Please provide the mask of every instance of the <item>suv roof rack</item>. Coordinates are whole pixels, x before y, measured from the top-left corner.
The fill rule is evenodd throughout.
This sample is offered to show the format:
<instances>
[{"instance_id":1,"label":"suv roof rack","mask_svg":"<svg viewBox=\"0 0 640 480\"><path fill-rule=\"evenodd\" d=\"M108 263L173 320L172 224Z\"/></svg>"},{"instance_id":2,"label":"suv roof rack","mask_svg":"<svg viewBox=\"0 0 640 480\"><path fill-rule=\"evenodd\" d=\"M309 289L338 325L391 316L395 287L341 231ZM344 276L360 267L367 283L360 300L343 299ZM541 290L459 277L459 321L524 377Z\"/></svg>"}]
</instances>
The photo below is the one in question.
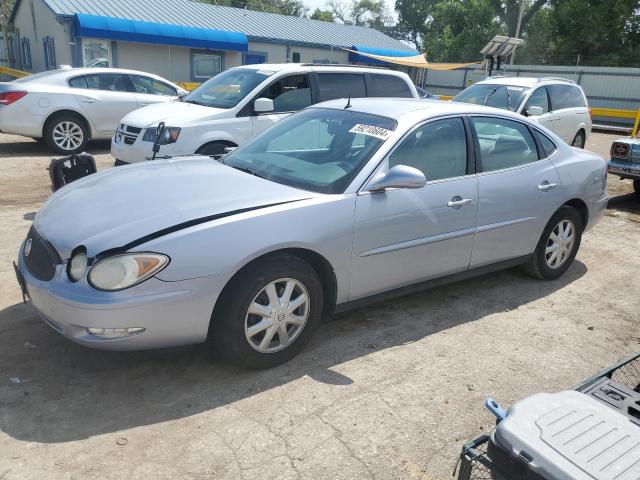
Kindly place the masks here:
<instances>
[{"instance_id":1,"label":"suv roof rack","mask_svg":"<svg viewBox=\"0 0 640 480\"><path fill-rule=\"evenodd\" d=\"M381 69L388 70L388 67L381 67L364 65L344 64L338 64L318 63L302 63L298 65L304 66L325 67L347 67L356 68L377 69Z\"/></svg>"},{"instance_id":2,"label":"suv roof rack","mask_svg":"<svg viewBox=\"0 0 640 480\"><path fill-rule=\"evenodd\" d=\"M540 77L536 80L538 80L538 82L547 81L561 81L569 83L576 84L576 82L570 79L565 78L561 77Z\"/></svg>"}]
</instances>

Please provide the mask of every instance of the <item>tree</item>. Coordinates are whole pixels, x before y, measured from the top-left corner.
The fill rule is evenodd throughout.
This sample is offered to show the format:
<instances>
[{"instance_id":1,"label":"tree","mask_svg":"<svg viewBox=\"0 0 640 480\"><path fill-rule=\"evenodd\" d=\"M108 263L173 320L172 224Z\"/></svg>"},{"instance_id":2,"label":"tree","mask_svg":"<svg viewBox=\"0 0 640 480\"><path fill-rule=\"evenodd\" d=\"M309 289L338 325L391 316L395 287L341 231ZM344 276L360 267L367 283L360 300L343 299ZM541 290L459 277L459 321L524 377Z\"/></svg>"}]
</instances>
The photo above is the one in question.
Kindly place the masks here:
<instances>
[{"instance_id":1,"label":"tree","mask_svg":"<svg viewBox=\"0 0 640 480\"><path fill-rule=\"evenodd\" d=\"M329 10L322 10L318 8L316 8L314 12L310 15L310 19L323 21L332 22L334 21L334 14Z\"/></svg>"},{"instance_id":2,"label":"tree","mask_svg":"<svg viewBox=\"0 0 640 480\"><path fill-rule=\"evenodd\" d=\"M331 11L333 17L342 23L362 26L366 26L383 30L387 24L391 23L390 18L386 11L384 0L355 0L348 6L340 0L329 0L327 4Z\"/></svg>"},{"instance_id":3,"label":"tree","mask_svg":"<svg viewBox=\"0 0 640 480\"><path fill-rule=\"evenodd\" d=\"M496 17L490 0L439 0L434 6L422 32L422 49L425 53L427 60L441 62L460 62L477 60L479 56L479 51L493 36L502 32L501 22Z\"/></svg>"},{"instance_id":4,"label":"tree","mask_svg":"<svg viewBox=\"0 0 640 480\"><path fill-rule=\"evenodd\" d=\"M301 16L306 12L304 5L300 0L197 0L203 3L244 8L251 10L282 14L284 15Z\"/></svg>"}]
</instances>

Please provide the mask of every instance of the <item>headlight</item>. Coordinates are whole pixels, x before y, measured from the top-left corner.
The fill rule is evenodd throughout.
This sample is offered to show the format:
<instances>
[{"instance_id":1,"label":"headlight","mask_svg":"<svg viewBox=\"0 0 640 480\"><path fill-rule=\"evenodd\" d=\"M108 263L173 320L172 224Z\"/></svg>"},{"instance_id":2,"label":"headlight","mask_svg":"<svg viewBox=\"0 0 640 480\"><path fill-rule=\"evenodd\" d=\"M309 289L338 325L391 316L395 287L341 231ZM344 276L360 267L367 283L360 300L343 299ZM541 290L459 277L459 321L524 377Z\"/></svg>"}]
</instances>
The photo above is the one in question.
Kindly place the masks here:
<instances>
[{"instance_id":1,"label":"headlight","mask_svg":"<svg viewBox=\"0 0 640 480\"><path fill-rule=\"evenodd\" d=\"M89 283L96 289L108 291L115 291L128 288L144 281L160 271L168 264L170 260L168 256L156 253L145 253L130 253L112 256L100 261L92 267L89 273L88 278Z\"/></svg>"},{"instance_id":2,"label":"headlight","mask_svg":"<svg viewBox=\"0 0 640 480\"><path fill-rule=\"evenodd\" d=\"M73 253L67 267L67 273L69 278L72 282L76 282L82 278L85 273L87 267L88 261L86 253L84 247L80 247Z\"/></svg>"},{"instance_id":3,"label":"headlight","mask_svg":"<svg viewBox=\"0 0 640 480\"><path fill-rule=\"evenodd\" d=\"M176 142L180 134L181 128L177 127L166 127L159 142L160 145L164 145L174 143ZM151 127L147 128L143 137L143 141L151 142L155 142L156 136L157 128Z\"/></svg>"}]
</instances>

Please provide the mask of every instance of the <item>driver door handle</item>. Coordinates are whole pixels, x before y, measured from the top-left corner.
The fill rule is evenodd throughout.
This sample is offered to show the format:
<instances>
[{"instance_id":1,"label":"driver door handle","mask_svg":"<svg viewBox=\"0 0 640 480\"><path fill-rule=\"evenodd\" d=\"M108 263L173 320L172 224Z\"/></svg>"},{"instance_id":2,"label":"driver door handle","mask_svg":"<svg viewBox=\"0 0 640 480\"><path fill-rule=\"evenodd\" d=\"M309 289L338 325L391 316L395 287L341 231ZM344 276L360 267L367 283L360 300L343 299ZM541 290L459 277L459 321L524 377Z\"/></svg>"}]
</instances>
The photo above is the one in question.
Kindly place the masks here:
<instances>
[{"instance_id":1,"label":"driver door handle","mask_svg":"<svg viewBox=\"0 0 640 480\"><path fill-rule=\"evenodd\" d=\"M541 192L546 192L553 189L557 187L559 185L556 183L551 183L545 180L540 184L538 186L538 190L543 191Z\"/></svg>"},{"instance_id":2,"label":"driver door handle","mask_svg":"<svg viewBox=\"0 0 640 480\"><path fill-rule=\"evenodd\" d=\"M463 198L459 196L454 196L447 204L447 206L451 208L458 209L462 208L463 206L467 206L471 204L472 203L472 199L467 198Z\"/></svg>"}]
</instances>

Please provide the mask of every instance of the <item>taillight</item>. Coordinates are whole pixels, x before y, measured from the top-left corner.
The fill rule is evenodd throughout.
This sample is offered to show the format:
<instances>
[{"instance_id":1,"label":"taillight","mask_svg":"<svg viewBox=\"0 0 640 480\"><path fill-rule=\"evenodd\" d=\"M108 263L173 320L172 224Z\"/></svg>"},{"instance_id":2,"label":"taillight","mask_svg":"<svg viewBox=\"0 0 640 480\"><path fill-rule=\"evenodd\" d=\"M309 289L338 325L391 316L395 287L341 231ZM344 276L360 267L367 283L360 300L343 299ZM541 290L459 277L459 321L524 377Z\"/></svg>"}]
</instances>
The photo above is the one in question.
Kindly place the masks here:
<instances>
[{"instance_id":1,"label":"taillight","mask_svg":"<svg viewBox=\"0 0 640 480\"><path fill-rule=\"evenodd\" d=\"M593 108L589 107L588 110L589 115L591 120L593 120L592 109Z\"/></svg>"},{"instance_id":2,"label":"taillight","mask_svg":"<svg viewBox=\"0 0 640 480\"><path fill-rule=\"evenodd\" d=\"M27 95L27 91L9 91L7 92L0 92L0 105L9 105L22 98Z\"/></svg>"},{"instance_id":3,"label":"taillight","mask_svg":"<svg viewBox=\"0 0 640 480\"><path fill-rule=\"evenodd\" d=\"M626 159L629 154L629 145L625 143L614 142L611 147L610 153L612 158Z\"/></svg>"}]
</instances>

